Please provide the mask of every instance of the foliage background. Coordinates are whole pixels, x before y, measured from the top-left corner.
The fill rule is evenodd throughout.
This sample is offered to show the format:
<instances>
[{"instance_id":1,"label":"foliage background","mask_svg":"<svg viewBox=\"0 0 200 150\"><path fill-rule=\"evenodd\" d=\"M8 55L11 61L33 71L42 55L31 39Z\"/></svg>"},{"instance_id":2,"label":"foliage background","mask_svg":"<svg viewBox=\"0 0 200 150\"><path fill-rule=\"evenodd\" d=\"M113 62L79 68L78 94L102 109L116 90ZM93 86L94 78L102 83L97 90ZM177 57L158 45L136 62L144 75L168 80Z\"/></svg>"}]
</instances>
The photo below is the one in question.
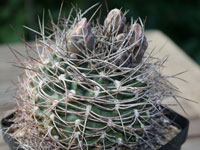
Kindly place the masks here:
<instances>
[{"instance_id":1,"label":"foliage background","mask_svg":"<svg viewBox=\"0 0 200 150\"><path fill-rule=\"evenodd\" d=\"M158 29L162 31L170 37L174 41L189 55L197 62L200 64L200 0L190 0L192 1L184 0L130 0L107 0L108 8L111 9L116 7L125 10L129 10L127 17L129 20L132 15L136 19L139 15L143 20L147 17L146 25L146 29ZM50 10L54 19L57 17L62 1L64 1L63 12L67 15L72 6L72 4L77 5L84 10L90 6L98 2L102 3L102 18L106 16L106 9L105 0L0 0L0 44L7 43L11 43L22 42L21 38L22 34L26 40L34 40L34 34L28 30L25 29L21 26L25 25L34 29L38 31L38 16L41 18L45 10L45 21L47 24L49 20L48 13L48 9ZM91 16L90 12L87 16Z\"/></svg>"}]
</instances>

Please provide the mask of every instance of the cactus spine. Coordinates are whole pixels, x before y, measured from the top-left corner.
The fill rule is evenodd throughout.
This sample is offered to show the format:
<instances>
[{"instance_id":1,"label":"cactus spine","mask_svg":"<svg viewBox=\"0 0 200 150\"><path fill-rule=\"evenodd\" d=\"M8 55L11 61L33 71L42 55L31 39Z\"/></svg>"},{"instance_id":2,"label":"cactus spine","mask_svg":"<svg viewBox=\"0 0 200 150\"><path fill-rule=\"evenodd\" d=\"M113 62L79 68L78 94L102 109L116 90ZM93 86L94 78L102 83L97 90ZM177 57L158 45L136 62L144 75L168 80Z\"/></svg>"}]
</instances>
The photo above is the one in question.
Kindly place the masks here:
<instances>
[{"instance_id":1,"label":"cactus spine","mask_svg":"<svg viewBox=\"0 0 200 150\"><path fill-rule=\"evenodd\" d=\"M100 150L105 149L153 149L162 144L162 140L166 138L161 131L169 126L171 122L163 113L163 107L160 106L164 98L172 96L173 92L172 87L168 82L165 77L161 75L159 70L162 65L163 61L159 59L155 61L153 57L144 54L148 46L146 38L144 34L144 27L140 19L128 25L125 17L121 10L117 9L112 9L105 19L104 25L97 24L89 22L82 15L78 13L76 18L63 19L57 26L52 22L52 33L46 36L42 26L41 37L36 42L34 49L38 52L39 59L30 58L22 64L26 68L25 73L21 79L21 85L18 90L17 96L21 103L16 114L15 123L10 128L9 132L18 142L22 148L29 149L45 150L50 149L78 149L85 150L96 149Z\"/></svg>"}]
</instances>

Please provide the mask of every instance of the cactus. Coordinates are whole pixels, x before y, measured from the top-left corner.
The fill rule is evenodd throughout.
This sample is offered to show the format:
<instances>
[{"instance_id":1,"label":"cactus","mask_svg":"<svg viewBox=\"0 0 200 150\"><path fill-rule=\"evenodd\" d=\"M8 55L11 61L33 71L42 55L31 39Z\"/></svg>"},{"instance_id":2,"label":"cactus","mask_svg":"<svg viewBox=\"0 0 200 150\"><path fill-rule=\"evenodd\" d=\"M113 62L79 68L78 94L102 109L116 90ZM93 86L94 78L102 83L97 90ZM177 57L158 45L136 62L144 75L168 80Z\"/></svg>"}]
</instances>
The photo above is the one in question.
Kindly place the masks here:
<instances>
[{"instance_id":1,"label":"cactus","mask_svg":"<svg viewBox=\"0 0 200 150\"><path fill-rule=\"evenodd\" d=\"M30 58L22 64L26 71L20 79L20 85L17 92L17 99L20 101L13 124L9 129L8 133L18 141L19 147L32 150L32 149L43 150L51 149L90 150L120 149L124 150L137 149L155 149L163 144L167 137L163 134L163 130L169 129L172 122L163 113L164 107L161 105L164 98L173 96L173 87L160 72L164 60L155 58L148 54L144 55L148 45L144 32L144 25L140 19L132 21L129 26L122 11L118 9L114 9L110 11L105 19L104 24L88 22L79 12L75 18L62 19L56 26L52 21L52 34L46 35L42 26L41 37L36 40L34 48L38 53L38 59Z\"/></svg>"}]
</instances>

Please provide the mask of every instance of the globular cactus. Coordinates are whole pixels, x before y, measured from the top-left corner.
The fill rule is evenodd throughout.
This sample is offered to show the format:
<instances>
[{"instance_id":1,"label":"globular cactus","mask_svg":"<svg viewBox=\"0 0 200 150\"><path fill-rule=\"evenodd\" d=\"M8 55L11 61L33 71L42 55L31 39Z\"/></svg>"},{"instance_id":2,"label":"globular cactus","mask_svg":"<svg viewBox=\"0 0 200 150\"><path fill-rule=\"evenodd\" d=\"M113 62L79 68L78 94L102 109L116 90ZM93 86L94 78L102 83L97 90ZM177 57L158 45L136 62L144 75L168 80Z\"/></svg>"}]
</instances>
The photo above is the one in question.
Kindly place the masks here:
<instances>
[{"instance_id":1,"label":"globular cactus","mask_svg":"<svg viewBox=\"0 0 200 150\"><path fill-rule=\"evenodd\" d=\"M106 17L103 25L87 22L87 19L78 13L76 18L72 19L63 19L56 27L53 23L53 33L45 36L44 31L41 32L42 36L36 41L35 48L39 55L38 59L31 58L24 62L25 73L21 79L21 85L18 90L17 97L20 102L13 125L9 129L8 133L17 140L19 146L25 149L45 150L50 149L89 150L120 149L124 150L137 149L155 149L161 146L167 137L163 134L163 130L168 129L171 122L163 113L164 108L161 105L163 99L173 95L173 87L160 72L163 61L144 54L148 46L146 38L144 34L144 27L140 19L128 25L125 17L121 10L112 9Z\"/></svg>"}]
</instances>

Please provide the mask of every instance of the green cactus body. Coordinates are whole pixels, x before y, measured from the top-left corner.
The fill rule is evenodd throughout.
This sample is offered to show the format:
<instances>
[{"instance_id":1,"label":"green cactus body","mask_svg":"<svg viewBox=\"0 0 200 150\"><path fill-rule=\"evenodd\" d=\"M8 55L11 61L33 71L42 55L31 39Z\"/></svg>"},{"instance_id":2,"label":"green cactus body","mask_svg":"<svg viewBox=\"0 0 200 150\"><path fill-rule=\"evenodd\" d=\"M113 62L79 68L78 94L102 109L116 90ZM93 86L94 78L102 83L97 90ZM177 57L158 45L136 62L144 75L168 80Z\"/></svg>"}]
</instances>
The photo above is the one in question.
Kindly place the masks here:
<instances>
[{"instance_id":1,"label":"green cactus body","mask_svg":"<svg viewBox=\"0 0 200 150\"><path fill-rule=\"evenodd\" d=\"M43 35L36 44L36 49L39 55L39 59L24 63L26 66L26 73L22 79L22 85L18 92L23 103L19 107L19 114L24 116L16 120L16 124L12 127L21 133L14 135L21 147L28 149L81 149L85 150L102 149L154 149L164 137L161 133L162 128L166 128L171 123L166 124L163 120L168 120L163 114L161 104L162 100L172 94L171 86L164 77L160 74L159 70L162 64L162 59L153 63L153 57L149 56L143 56L147 48L147 43L142 22L135 22L127 26L125 17L120 10L115 9L110 12L105 20L104 25L91 26L87 21L87 19L78 14L77 18L70 21L64 19L60 24L63 30L59 29L55 29L51 35L47 36Z\"/></svg>"}]
</instances>

